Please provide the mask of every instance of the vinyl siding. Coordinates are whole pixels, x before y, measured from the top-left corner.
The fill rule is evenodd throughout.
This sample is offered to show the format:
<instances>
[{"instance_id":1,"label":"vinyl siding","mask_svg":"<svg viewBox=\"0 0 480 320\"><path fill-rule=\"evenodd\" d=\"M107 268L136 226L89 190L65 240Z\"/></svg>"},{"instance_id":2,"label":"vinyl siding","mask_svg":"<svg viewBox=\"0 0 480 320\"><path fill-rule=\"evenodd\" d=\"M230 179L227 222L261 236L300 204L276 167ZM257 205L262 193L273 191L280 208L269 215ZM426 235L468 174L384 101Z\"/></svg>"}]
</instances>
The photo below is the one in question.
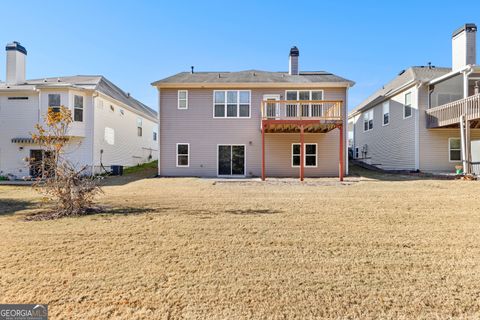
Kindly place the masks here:
<instances>
[{"instance_id":1,"label":"vinyl siding","mask_svg":"<svg viewBox=\"0 0 480 320\"><path fill-rule=\"evenodd\" d=\"M461 162L450 162L449 159L448 138L460 138L460 128L442 128L428 129L426 125L426 111L428 107L428 96L427 89L422 87L419 93L421 109L420 114L420 170L435 172L435 171L454 172L455 165L461 165ZM480 140L480 129L471 129L471 140Z\"/></svg>"},{"instance_id":2,"label":"vinyl siding","mask_svg":"<svg viewBox=\"0 0 480 320\"><path fill-rule=\"evenodd\" d=\"M29 177L28 163L24 160L30 156L30 150L40 149L39 145L31 144L20 144L11 142L11 138L27 138L31 137L31 133L35 132L35 125L38 123L43 123L43 118L48 109L48 93L60 94L61 98L61 104L68 107L73 105L73 94L68 90L42 90L40 93L40 111L39 108L39 97L38 93L34 94L26 93L3 93L0 97L0 174L4 175L11 174L18 178ZM84 105L84 123L73 123L72 128L74 132L82 134L74 138L70 146L66 148L65 156L73 163L79 166L84 165L90 165L92 161L91 149L92 147L92 141L87 133L90 129L89 122L93 118L93 114L89 110L88 105L89 101L85 98ZM28 96L29 100L8 100L8 96Z\"/></svg>"},{"instance_id":3,"label":"vinyl siding","mask_svg":"<svg viewBox=\"0 0 480 320\"><path fill-rule=\"evenodd\" d=\"M246 176L261 176L261 133L260 126L261 122L260 105L264 94L279 94L281 99L285 99L285 89L251 89L251 118L229 118L223 119L213 118L213 89L195 89L181 88L188 90L189 105L187 110L177 110L177 89L162 89L160 93L160 158L159 174L163 176L195 176L212 177L217 176L217 144L241 144L246 146ZM266 174L272 176L297 176L299 168L291 169L291 142L299 142L299 134L266 134ZM339 139L338 130L334 130L327 134L305 134L305 142L317 142L319 151L319 167L305 169L306 176L338 176L338 147ZM176 167L176 143L190 143L190 167ZM323 89L325 100L346 100L346 88L311 88L311 90Z\"/></svg>"},{"instance_id":4,"label":"vinyl siding","mask_svg":"<svg viewBox=\"0 0 480 320\"><path fill-rule=\"evenodd\" d=\"M374 125L373 130L364 132L363 128L363 113L355 117L354 134L354 145L361 150L364 145L367 145L367 153L365 161L366 162L387 170L415 170L415 122L418 118L416 92L416 88L411 88L396 95L389 100L390 123L386 126L382 126L383 118L383 112L382 103L373 107L374 113ZM403 111L405 94L411 92L412 116L406 119L403 118Z\"/></svg>"},{"instance_id":5,"label":"vinyl siding","mask_svg":"<svg viewBox=\"0 0 480 320\"><path fill-rule=\"evenodd\" d=\"M133 112L123 106L121 106L115 101L98 97L95 100L95 123L94 146L93 150L94 156L94 163L97 168L102 164L106 167L113 165L134 166L151 160L158 160L158 140L153 142L153 130L157 127L157 123ZM112 145L106 142L105 137L105 127L113 129L114 133L114 144ZM142 118L142 124L143 132L141 137L137 135L137 119ZM109 109L111 104L115 110ZM123 109L123 115L119 112ZM103 154L100 153L103 149Z\"/></svg>"}]
</instances>

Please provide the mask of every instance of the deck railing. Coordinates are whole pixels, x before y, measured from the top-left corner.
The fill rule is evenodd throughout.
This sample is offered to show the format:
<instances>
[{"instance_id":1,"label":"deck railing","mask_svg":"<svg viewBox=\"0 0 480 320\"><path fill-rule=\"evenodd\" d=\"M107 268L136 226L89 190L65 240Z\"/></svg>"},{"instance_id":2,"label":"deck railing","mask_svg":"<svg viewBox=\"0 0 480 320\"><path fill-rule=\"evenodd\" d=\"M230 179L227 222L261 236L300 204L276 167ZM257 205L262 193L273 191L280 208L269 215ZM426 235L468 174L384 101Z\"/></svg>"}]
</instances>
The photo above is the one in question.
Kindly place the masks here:
<instances>
[{"instance_id":1,"label":"deck railing","mask_svg":"<svg viewBox=\"0 0 480 320\"><path fill-rule=\"evenodd\" d=\"M433 108L427 110L427 127L432 128L441 127L455 124L460 123L460 116L465 115L466 120L480 119L480 94L477 94L464 99L459 100L452 102Z\"/></svg>"},{"instance_id":2,"label":"deck railing","mask_svg":"<svg viewBox=\"0 0 480 320\"><path fill-rule=\"evenodd\" d=\"M343 116L342 111L342 101L336 100L262 100L261 111L262 119L281 120L342 120Z\"/></svg>"}]
</instances>

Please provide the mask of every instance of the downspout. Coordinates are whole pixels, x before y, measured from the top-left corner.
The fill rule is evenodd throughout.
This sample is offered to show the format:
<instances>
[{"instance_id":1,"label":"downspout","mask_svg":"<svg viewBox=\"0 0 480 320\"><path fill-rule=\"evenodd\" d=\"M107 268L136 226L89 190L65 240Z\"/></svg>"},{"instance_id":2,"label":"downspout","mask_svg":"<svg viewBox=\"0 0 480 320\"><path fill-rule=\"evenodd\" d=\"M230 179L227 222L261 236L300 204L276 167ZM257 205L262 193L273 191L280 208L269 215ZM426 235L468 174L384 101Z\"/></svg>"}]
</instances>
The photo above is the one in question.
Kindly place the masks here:
<instances>
[{"instance_id":1,"label":"downspout","mask_svg":"<svg viewBox=\"0 0 480 320\"><path fill-rule=\"evenodd\" d=\"M158 135L157 140L158 138L158 176L161 176L161 139L162 135L161 130L161 123L160 125L161 119L161 89L157 87L158 93L158 117L157 115L158 124L157 129L158 127Z\"/></svg>"},{"instance_id":2,"label":"downspout","mask_svg":"<svg viewBox=\"0 0 480 320\"><path fill-rule=\"evenodd\" d=\"M345 175L348 176L349 172L349 163L348 142L348 94L349 88L347 85L346 89L345 102L345 110L343 130L344 130L344 140L347 142L344 144L345 148L344 152L345 164Z\"/></svg>"},{"instance_id":3,"label":"downspout","mask_svg":"<svg viewBox=\"0 0 480 320\"><path fill-rule=\"evenodd\" d=\"M463 96L464 99L468 98L468 78L470 74L474 71L471 65L469 65L468 68L461 72L464 74L464 81L463 85L464 89Z\"/></svg>"},{"instance_id":4,"label":"downspout","mask_svg":"<svg viewBox=\"0 0 480 320\"><path fill-rule=\"evenodd\" d=\"M95 114L96 110L95 105L95 98L99 95L95 92L92 93L92 97L91 118L91 128L90 132L91 132L92 145L91 166L91 176L95 176L95 145L96 141L95 137Z\"/></svg>"},{"instance_id":5,"label":"downspout","mask_svg":"<svg viewBox=\"0 0 480 320\"><path fill-rule=\"evenodd\" d=\"M420 136L420 104L420 89L423 85L424 83L420 81L419 81L416 86L417 103L417 107L415 113L415 165L415 169L416 171L420 170L420 144L419 140Z\"/></svg>"},{"instance_id":6,"label":"downspout","mask_svg":"<svg viewBox=\"0 0 480 320\"><path fill-rule=\"evenodd\" d=\"M41 118L41 91L38 89L36 89L34 90L38 92L38 104L37 119L37 123L40 124Z\"/></svg>"}]
</instances>

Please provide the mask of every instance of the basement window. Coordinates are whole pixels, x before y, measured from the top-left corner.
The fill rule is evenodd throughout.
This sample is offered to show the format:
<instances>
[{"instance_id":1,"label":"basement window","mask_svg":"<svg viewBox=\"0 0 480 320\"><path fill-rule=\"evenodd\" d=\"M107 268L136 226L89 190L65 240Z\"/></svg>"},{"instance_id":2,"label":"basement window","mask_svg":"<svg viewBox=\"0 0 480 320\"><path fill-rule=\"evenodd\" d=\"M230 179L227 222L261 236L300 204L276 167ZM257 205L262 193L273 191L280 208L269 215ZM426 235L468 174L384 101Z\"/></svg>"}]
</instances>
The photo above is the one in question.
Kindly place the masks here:
<instances>
[{"instance_id":1,"label":"basement window","mask_svg":"<svg viewBox=\"0 0 480 320\"><path fill-rule=\"evenodd\" d=\"M461 143L459 138L449 138L449 161L452 162L457 162L461 161Z\"/></svg>"},{"instance_id":2,"label":"basement window","mask_svg":"<svg viewBox=\"0 0 480 320\"><path fill-rule=\"evenodd\" d=\"M189 144L187 143L177 143L176 148L176 155L177 161L176 166L179 167L189 167Z\"/></svg>"},{"instance_id":3,"label":"basement window","mask_svg":"<svg viewBox=\"0 0 480 320\"><path fill-rule=\"evenodd\" d=\"M304 144L304 166L307 167L316 167L317 165L317 144L311 144L308 143ZM300 149L300 144L294 143L296 144L292 144L292 167L299 167L300 165L300 156L301 154Z\"/></svg>"}]
</instances>

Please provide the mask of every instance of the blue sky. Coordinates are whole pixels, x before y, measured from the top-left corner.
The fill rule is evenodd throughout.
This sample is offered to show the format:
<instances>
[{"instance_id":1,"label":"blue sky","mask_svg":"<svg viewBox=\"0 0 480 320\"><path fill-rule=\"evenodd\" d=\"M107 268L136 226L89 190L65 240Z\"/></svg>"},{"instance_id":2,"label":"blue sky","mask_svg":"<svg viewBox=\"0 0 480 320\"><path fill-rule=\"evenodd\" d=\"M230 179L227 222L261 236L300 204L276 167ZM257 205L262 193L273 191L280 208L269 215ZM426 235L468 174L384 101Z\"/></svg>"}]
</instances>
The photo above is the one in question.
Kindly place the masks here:
<instances>
[{"instance_id":1,"label":"blue sky","mask_svg":"<svg viewBox=\"0 0 480 320\"><path fill-rule=\"evenodd\" d=\"M391 79L400 71L408 66L432 63L438 66L451 66L451 32L466 22L480 23L480 1L470 1L465 7L454 1L212 1L197 1L10 1L2 3L2 17L0 21L0 45L15 40L20 42L28 49L27 78L81 74L102 74L152 108L157 109L156 91L149 83L181 71L188 71L192 64L197 71L230 71L250 69L281 71L288 69L288 51L295 44L300 50L300 70L326 70L355 81L356 85L350 92L350 109ZM5 80L5 64L0 62L0 79Z\"/></svg>"}]
</instances>

